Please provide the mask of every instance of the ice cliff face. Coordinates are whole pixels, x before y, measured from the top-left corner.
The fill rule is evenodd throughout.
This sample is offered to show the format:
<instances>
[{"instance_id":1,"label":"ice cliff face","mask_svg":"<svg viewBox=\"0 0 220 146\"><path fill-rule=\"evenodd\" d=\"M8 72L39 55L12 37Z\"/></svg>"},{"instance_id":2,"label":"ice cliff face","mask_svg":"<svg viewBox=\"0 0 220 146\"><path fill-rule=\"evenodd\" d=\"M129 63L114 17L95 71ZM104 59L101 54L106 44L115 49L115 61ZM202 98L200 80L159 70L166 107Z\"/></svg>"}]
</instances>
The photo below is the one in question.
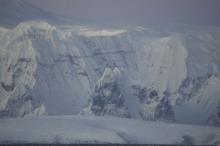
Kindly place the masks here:
<instances>
[{"instance_id":1,"label":"ice cliff face","mask_svg":"<svg viewBox=\"0 0 220 146\"><path fill-rule=\"evenodd\" d=\"M110 97L116 97L109 101L103 101L105 106L96 114L101 115L105 113L115 115L116 106L123 107L123 112L127 110L125 117L138 118L149 120L165 119L171 121L190 123L198 123L205 124L212 114L216 113L220 90L219 85L220 52L219 48L220 44L220 37L219 30L212 31L187 29L183 31L169 31L164 28L158 29L151 27L128 26L124 27L99 27L79 25L67 25L57 26L41 21L24 22L11 29L0 28L0 83L0 111L12 110L12 101L21 101L22 104L16 108L23 109L23 104L31 107L30 114L40 107L41 111L46 107L48 114L77 114L87 105L90 98L92 99L90 106L91 109L95 107L96 101L101 101L100 94L107 99ZM120 73L120 78L115 79L109 72L116 74ZM114 104L114 99L120 103ZM114 66L116 70L108 68Z\"/></svg>"},{"instance_id":2,"label":"ice cliff face","mask_svg":"<svg viewBox=\"0 0 220 146\"><path fill-rule=\"evenodd\" d=\"M23 29L23 24L22 24L16 28L16 32L12 30L2 29L0 34L1 40L0 39L1 49L0 58L1 62L0 83L1 86L0 91L1 96L0 101L0 117L12 117L17 116L21 117L27 115L31 115L33 114L38 116L44 114L45 114L45 109L44 105L40 103L40 101L32 99L32 93L31 93L36 81L35 77L35 73L37 68L36 56L36 52L32 46L32 42L29 40L24 38L27 31L26 29Z\"/></svg>"}]
</instances>

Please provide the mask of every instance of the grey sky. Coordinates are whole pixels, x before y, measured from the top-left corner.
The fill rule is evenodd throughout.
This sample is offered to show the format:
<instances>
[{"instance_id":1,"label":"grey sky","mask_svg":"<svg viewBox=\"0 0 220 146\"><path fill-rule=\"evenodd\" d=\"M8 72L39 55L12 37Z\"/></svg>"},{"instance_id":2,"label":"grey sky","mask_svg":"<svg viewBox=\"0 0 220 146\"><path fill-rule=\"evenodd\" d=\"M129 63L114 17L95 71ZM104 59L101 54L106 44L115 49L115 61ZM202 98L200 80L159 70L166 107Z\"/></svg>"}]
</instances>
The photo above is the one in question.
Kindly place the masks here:
<instances>
[{"instance_id":1,"label":"grey sky","mask_svg":"<svg viewBox=\"0 0 220 146\"><path fill-rule=\"evenodd\" d=\"M85 19L105 21L105 20L114 21L118 21L145 22L160 22L183 23L195 24L208 25L220 25L220 0L26 0L31 3L48 11L50 11L67 16Z\"/></svg>"}]
</instances>

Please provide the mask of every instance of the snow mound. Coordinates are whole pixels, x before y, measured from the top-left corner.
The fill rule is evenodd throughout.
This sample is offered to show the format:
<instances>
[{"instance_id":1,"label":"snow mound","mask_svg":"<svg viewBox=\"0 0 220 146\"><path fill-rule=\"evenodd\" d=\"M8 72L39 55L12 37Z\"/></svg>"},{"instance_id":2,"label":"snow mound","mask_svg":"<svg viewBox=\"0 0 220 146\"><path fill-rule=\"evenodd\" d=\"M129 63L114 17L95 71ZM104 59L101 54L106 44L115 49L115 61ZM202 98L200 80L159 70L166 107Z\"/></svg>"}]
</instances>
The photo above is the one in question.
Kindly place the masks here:
<instances>
[{"instance_id":1,"label":"snow mound","mask_svg":"<svg viewBox=\"0 0 220 146\"><path fill-rule=\"evenodd\" d=\"M82 116L50 116L46 117L38 117L40 118L32 117L28 117L20 119L0 119L0 143L60 143L64 144L83 143L122 143L155 144L191 144L206 144L204 145L213 144L219 144L220 136L220 129L215 127L192 126L188 125L168 124L163 123L159 122L148 122L137 120L110 117Z\"/></svg>"}]
</instances>

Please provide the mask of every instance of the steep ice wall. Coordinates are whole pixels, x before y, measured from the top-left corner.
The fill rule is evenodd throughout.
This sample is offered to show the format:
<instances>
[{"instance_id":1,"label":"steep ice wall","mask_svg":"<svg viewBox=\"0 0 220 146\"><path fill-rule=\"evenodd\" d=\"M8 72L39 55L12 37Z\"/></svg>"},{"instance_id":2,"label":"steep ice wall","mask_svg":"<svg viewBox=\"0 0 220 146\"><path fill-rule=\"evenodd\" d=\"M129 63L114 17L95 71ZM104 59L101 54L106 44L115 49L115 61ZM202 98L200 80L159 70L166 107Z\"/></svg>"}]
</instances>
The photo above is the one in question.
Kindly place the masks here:
<instances>
[{"instance_id":1,"label":"steep ice wall","mask_svg":"<svg viewBox=\"0 0 220 146\"><path fill-rule=\"evenodd\" d=\"M1 29L0 37L1 36L0 42L1 46L0 51L0 69L1 67L0 74L0 96L1 94L0 103L0 116L3 117L7 116L11 117L18 116L20 117L29 114L33 114L35 111L35 115L40 115L45 114L45 107L38 101L33 99L31 93L36 81L35 74L37 67L36 56L36 52L33 47L30 38L22 38L27 31L25 28L30 26L28 25L21 25L14 30L7 30ZM36 111L42 109L40 113Z\"/></svg>"},{"instance_id":2,"label":"steep ice wall","mask_svg":"<svg viewBox=\"0 0 220 146\"><path fill-rule=\"evenodd\" d=\"M186 60L187 58L187 50L183 45L181 42L181 38L177 36L171 36L173 35L165 37L152 40L145 40L145 41L141 49L137 50L137 62L138 68L142 71L141 73L143 77L143 81L145 82L145 85L154 87L162 93L167 90L172 93L173 93L177 90L181 83L187 76Z\"/></svg>"}]
</instances>

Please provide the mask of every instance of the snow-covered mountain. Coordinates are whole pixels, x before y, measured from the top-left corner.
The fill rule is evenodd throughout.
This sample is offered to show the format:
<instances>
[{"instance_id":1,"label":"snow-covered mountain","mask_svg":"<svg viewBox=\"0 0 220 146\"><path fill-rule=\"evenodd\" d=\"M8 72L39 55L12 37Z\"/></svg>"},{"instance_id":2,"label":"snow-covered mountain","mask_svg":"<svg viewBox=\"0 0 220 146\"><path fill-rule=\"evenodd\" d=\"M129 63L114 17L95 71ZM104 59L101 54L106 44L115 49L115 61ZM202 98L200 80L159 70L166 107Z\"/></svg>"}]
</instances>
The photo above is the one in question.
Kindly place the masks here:
<instances>
[{"instance_id":1,"label":"snow-covered mountain","mask_svg":"<svg viewBox=\"0 0 220 146\"><path fill-rule=\"evenodd\" d=\"M219 42L219 36L218 31L214 32L193 32L189 33L175 32L160 32L153 28L141 27L137 26L118 28L98 28L86 26L71 25L60 27L41 21L31 21L21 23L13 29L7 29L2 27L0 31L1 51L1 109L5 109L10 100L25 95L30 95L33 99L44 103L49 114L77 114L87 103L94 90L99 79L107 68L113 66L117 67L121 77L117 80L121 95L125 100L125 104L131 117L137 118L144 117L143 119L154 119L156 109L159 105L162 99L166 98L172 109L167 109L175 112L175 120L178 122L184 122L200 118L200 121L194 121L203 123L215 112L219 98L219 63L220 59ZM188 111L191 107L193 112ZM102 77L105 82L109 82Z\"/></svg>"},{"instance_id":2,"label":"snow-covered mountain","mask_svg":"<svg viewBox=\"0 0 220 146\"><path fill-rule=\"evenodd\" d=\"M33 12L38 16L36 20L24 21L11 28L7 28L3 24L0 29L0 117L21 117L29 115L42 115L46 114L53 115L80 114L92 113L96 115L109 115L147 120L158 120L181 123L196 124L206 124L219 125L220 118L219 115L218 103L220 100L220 77L219 73L220 67L220 28L213 28L181 26L176 27L156 26L118 25L111 26L101 25L58 23L53 23L56 18L51 21L42 20L38 12ZM26 3L19 3L22 7L26 7ZM2 20L6 20L3 16Z\"/></svg>"}]
</instances>

